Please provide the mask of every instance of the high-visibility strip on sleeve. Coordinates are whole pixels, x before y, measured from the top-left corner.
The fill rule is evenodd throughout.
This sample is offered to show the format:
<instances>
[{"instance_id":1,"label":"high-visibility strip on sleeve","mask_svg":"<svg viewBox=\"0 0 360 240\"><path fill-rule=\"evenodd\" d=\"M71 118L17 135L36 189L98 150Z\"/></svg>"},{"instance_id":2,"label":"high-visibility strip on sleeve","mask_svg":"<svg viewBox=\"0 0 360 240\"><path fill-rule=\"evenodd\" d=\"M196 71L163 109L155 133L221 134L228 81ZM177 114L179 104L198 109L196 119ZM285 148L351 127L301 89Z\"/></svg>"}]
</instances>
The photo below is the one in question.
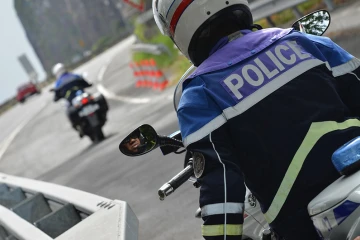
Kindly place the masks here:
<instances>
[{"instance_id":1,"label":"high-visibility strip on sleeve","mask_svg":"<svg viewBox=\"0 0 360 240\"><path fill-rule=\"evenodd\" d=\"M360 127L360 121L356 119L350 119L346 121L341 123L331 121L312 123L308 132L299 148L296 153L287 171L275 196L268 210L264 215L267 222L269 223L273 222L279 213L286 200L295 181L298 175L307 156L311 150L320 138L326 134L330 132L338 130L343 130L352 127Z\"/></svg>"},{"instance_id":2,"label":"high-visibility strip on sleeve","mask_svg":"<svg viewBox=\"0 0 360 240\"><path fill-rule=\"evenodd\" d=\"M71 90L66 91L65 98L68 98L71 94L73 91L79 90L79 87L76 87L76 86L70 89Z\"/></svg>"},{"instance_id":3,"label":"high-visibility strip on sleeve","mask_svg":"<svg viewBox=\"0 0 360 240\"><path fill-rule=\"evenodd\" d=\"M224 234L224 225L202 225L202 236L206 237L215 236L223 236ZM243 226L242 224L227 224L226 226L227 236L242 236Z\"/></svg>"},{"instance_id":4,"label":"high-visibility strip on sleeve","mask_svg":"<svg viewBox=\"0 0 360 240\"><path fill-rule=\"evenodd\" d=\"M224 203L212 204L206 205L201 208L201 216L204 217L208 216L221 214L225 214L225 212L229 214L242 214L243 212L244 204L240 203L235 203L227 202L226 204Z\"/></svg>"}]
</instances>

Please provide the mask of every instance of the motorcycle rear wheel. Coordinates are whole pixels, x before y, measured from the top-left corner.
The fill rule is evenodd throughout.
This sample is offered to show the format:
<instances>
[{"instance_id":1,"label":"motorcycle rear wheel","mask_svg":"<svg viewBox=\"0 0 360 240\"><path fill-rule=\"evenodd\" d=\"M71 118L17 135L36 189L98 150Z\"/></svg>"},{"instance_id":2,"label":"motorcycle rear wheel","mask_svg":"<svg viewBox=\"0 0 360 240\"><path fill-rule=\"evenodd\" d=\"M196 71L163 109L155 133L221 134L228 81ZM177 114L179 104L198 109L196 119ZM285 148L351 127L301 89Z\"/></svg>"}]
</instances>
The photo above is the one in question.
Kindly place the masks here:
<instances>
[{"instance_id":1,"label":"motorcycle rear wheel","mask_svg":"<svg viewBox=\"0 0 360 240\"><path fill-rule=\"evenodd\" d=\"M93 129L93 133L89 136L91 140L95 143L99 142L105 139L105 137L101 127L97 127Z\"/></svg>"}]
</instances>

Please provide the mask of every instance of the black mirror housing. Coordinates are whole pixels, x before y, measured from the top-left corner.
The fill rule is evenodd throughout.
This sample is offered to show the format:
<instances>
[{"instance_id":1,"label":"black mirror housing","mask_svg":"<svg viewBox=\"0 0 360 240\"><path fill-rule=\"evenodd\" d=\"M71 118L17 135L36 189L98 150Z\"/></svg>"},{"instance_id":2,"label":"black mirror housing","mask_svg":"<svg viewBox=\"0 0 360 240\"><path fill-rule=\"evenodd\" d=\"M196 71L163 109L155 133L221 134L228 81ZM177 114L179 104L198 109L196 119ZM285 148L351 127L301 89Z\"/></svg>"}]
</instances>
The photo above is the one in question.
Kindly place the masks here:
<instances>
[{"instance_id":1,"label":"black mirror housing","mask_svg":"<svg viewBox=\"0 0 360 240\"><path fill-rule=\"evenodd\" d=\"M326 10L320 10L313 12L301 18L295 22L292 26L294 29L304 33L310 34L318 36L322 36L326 31L330 25L331 21L331 17L329 12Z\"/></svg>"},{"instance_id":2,"label":"black mirror housing","mask_svg":"<svg viewBox=\"0 0 360 240\"><path fill-rule=\"evenodd\" d=\"M125 155L135 157L133 156L138 156L143 155L153 150L159 146L159 138L156 132L153 127L147 124L143 124L145 125L142 125L136 129L125 138L119 145L119 150Z\"/></svg>"}]
</instances>

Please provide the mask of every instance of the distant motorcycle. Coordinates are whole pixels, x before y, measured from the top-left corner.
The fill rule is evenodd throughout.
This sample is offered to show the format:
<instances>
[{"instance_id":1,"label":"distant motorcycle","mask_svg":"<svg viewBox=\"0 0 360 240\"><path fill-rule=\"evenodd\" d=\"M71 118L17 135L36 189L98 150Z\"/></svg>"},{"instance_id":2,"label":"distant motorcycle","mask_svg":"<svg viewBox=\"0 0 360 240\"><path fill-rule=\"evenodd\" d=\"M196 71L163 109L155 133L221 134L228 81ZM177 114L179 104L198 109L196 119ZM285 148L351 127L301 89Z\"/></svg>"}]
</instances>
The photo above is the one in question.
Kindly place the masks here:
<instances>
[{"instance_id":1,"label":"distant motorcycle","mask_svg":"<svg viewBox=\"0 0 360 240\"><path fill-rule=\"evenodd\" d=\"M104 139L105 137L103 133L102 128L105 124L107 120L107 116L108 106L107 102L104 96L98 93L94 94L87 93L83 90L76 90L76 95L69 104L68 109L69 114L71 119L75 119L80 124L82 133L90 138L94 142L98 142ZM54 89L50 89L51 92L55 91Z\"/></svg>"},{"instance_id":2,"label":"distant motorcycle","mask_svg":"<svg viewBox=\"0 0 360 240\"><path fill-rule=\"evenodd\" d=\"M77 114L80 119L80 123L84 134L88 136L93 142L98 142L104 139L105 137L103 133L102 128L106 122L107 118L106 115L108 110L108 106L106 101L103 95L99 94L90 94L85 92L73 98L71 102L71 105L68 110L74 114Z\"/></svg>"}]
</instances>

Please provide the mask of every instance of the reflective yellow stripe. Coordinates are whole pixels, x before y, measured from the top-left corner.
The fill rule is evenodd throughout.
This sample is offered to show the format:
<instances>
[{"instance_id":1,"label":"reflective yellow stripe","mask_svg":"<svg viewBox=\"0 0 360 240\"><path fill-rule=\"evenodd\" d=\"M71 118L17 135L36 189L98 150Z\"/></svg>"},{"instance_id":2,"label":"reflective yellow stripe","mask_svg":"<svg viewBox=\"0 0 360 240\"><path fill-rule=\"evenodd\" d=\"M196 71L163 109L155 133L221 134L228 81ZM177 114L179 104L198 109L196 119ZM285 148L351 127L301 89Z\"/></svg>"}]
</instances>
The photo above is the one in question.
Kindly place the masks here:
<instances>
[{"instance_id":1,"label":"reflective yellow stripe","mask_svg":"<svg viewBox=\"0 0 360 240\"><path fill-rule=\"evenodd\" d=\"M307 156L311 150L320 138L326 134L333 131L346 129L350 127L360 127L360 121L356 119L350 119L346 121L341 123L332 121L313 123L310 128L301 145L297 151L288 169L276 194L268 210L264 215L267 222L269 223L273 222L279 213L298 175Z\"/></svg>"},{"instance_id":2,"label":"reflective yellow stripe","mask_svg":"<svg viewBox=\"0 0 360 240\"><path fill-rule=\"evenodd\" d=\"M203 225L202 228L202 236L223 236L224 234L224 225ZM242 234L242 230L243 226L240 224L227 224L226 227L226 231L228 236L241 236Z\"/></svg>"},{"instance_id":3,"label":"reflective yellow stripe","mask_svg":"<svg viewBox=\"0 0 360 240\"><path fill-rule=\"evenodd\" d=\"M68 98L71 94L73 91L78 90L79 90L79 87L74 87L70 89L71 90L66 91L65 98Z\"/></svg>"}]
</instances>

